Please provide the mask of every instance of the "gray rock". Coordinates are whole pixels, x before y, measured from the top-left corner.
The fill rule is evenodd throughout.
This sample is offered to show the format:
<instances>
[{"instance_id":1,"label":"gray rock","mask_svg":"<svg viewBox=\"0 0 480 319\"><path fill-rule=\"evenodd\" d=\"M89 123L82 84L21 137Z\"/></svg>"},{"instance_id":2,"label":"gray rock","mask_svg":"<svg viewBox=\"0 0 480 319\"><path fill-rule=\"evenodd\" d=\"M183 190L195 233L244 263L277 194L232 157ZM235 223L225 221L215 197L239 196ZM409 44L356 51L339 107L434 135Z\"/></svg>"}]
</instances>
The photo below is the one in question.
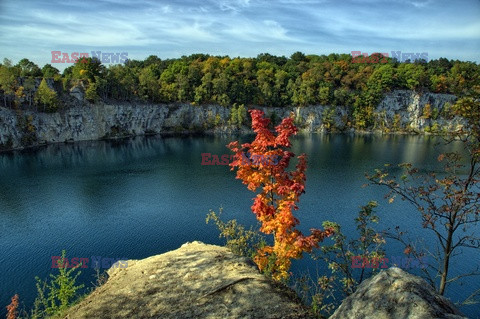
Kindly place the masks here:
<instances>
[{"instance_id":1,"label":"gray rock","mask_svg":"<svg viewBox=\"0 0 480 319\"><path fill-rule=\"evenodd\" d=\"M410 129L423 130L426 126L430 124L431 120L423 118L423 111L426 104L430 104L432 112L435 108L439 111L442 111L446 102L453 104L456 100L456 96L449 94L442 94L425 92L421 94L413 91L405 90L395 90L385 95L384 99L379 104L376 109L377 112L385 112L386 121L389 123L393 123L395 114L400 114L402 126ZM458 122L458 118L454 120Z\"/></svg>"},{"instance_id":2,"label":"gray rock","mask_svg":"<svg viewBox=\"0 0 480 319\"><path fill-rule=\"evenodd\" d=\"M70 95L77 99L78 101L83 102L84 102L85 95L84 90L82 87L78 86L74 86L74 87L70 89Z\"/></svg>"},{"instance_id":3,"label":"gray rock","mask_svg":"<svg viewBox=\"0 0 480 319\"><path fill-rule=\"evenodd\" d=\"M435 293L433 289L427 282L396 267L392 267L361 283L355 293L345 299L340 306L330 318L331 319L407 319L469 319L461 314L448 299Z\"/></svg>"},{"instance_id":4,"label":"gray rock","mask_svg":"<svg viewBox=\"0 0 480 319\"><path fill-rule=\"evenodd\" d=\"M133 135L179 132L205 131L219 133L250 132L248 127L244 126L239 128L227 124L230 117L230 108L214 105L197 106L185 103L165 104L142 104L119 102L114 104L106 103L90 104L84 101L84 91L81 86L76 86L70 92L72 99L71 106L56 113L43 113L31 111L23 111L21 116L31 116L36 138L34 143L38 144L69 141L92 140ZM454 103L456 96L444 94L425 93L421 95L411 91L398 90L387 94L381 103L377 106L376 112L385 117L386 126L389 127L393 122L395 114L401 114L401 126L421 131L430 124L430 120L422 118L424 106L428 103L434 108L441 110L447 102ZM274 114L278 121L293 112L300 132L308 133L325 131L323 120L324 111L332 106L315 105L306 107L287 107L281 108L261 107L268 117ZM0 107L0 148L4 147L23 148L22 140L24 133L18 123L17 113L13 110ZM333 119L337 128L341 129L345 128L345 120L347 115L351 116L351 108L347 106L335 108ZM448 120L438 119L436 124L453 129L458 128L462 124L460 119Z\"/></svg>"}]
</instances>

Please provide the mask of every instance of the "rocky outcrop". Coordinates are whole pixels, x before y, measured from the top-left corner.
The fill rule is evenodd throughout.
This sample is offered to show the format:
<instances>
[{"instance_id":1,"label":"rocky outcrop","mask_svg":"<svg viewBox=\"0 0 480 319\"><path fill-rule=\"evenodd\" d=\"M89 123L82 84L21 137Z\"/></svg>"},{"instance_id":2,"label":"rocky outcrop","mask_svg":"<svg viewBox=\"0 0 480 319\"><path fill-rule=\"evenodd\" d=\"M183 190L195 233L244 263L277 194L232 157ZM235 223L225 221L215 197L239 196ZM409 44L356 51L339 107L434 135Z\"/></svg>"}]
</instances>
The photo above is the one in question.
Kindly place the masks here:
<instances>
[{"instance_id":1,"label":"rocky outcrop","mask_svg":"<svg viewBox=\"0 0 480 319\"><path fill-rule=\"evenodd\" d=\"M69 94L76 99L81 102L83 102L85 99L85 91L83 87L81 86L74 86L74 87L70 89Z\"/></svg>"},{"instance_id":2,"label":"rocky outcrop","mask_svg":"<svg viewBox=\"0 0 480 319\"><path fill-rule=\"evenodd\" d=\"M456 96L449 94L442 94L425 92L421 94L406 90L396 90L386 95L377 107L376 111L384 116L387 124L395 122L395 114L400 115L400 123L401 127L423 131L425 127L430 126L436 122L440 126L444 127L450 125L450 130L459 124L458 120L454 121L448 121L442 117L436 118L431 117L427 118L424 117L424 107L428 104L433 114L435 112L441 113L444 109L446 103L453 104L456 100Z\"/></svg>"},{"instance_id":3,"label":"rocky outcrop","mask_svg":"<svg viewBox=\"0 0 480 319\"><path fill-rule=\"evenodd\" d=\"M0 149L21 148L26 146L69 141L92 140L133 135L184 132L205 132L226 133L239 132L238 128L229 124L231 108L214 105L195 106L190 104L167 104L109 103L90 104L84 100L84 92L78 87L70 92L71 106L56 113L45 113L27 110L20 112L0 107ZM388 93L376 109L376 121L384 127L391 128L399 124L398 130L404 129L418 131L426 131L433 127L455 129L460 123L457 119L447 120L440 117L425 118L422 111L428 103L433 113L440 114L447 103L454 103L456 97L452 95L427 93L419 94L412 91L399 91ZM261 108L270 118L278 120L287 116L293 111L296 124L302 132L321 132L331 127L341 131L347 129L352 115L349 107L332 107L317 105L317 106L285 108ZM249 127L243 126L240 131L249 133Z\"/></svg>"},{"instance_id":4,"label":"rocky outcrop","mask_svg":"<svg viewBox=\"0 0 480 319\"><path fill-rule=\"evenodd\" d=\"M286 288L278 285L267 279L246 259L234 256L227 248L196 242L185 244L176 250L141 260L129 260L120 264L123 268L110 268L108 272L109 278L107 282L98 288L78 304L69 310L65 318L154 318L171 319L184 318L313 318L305 308L295 300L295 294Z\"/></svg>"},{"instance_id":5,"label":"rocky outcrop","mask_svg":"<svg viewBox=\"0 0 480 319\"><path fill-rule=\"evenodd\" d=\"M76 319L83 318L186 318L315 318L309 310L301 304L293 291L282 285L273 282L262 275L249 259L233 255L227 248L195 242L183 245L178 249L159 255L140 260L120 261L108 270L108 280L79 303L68 310L63 318ZM435 293L425 281L398 268L392 267L363 282L355 293L345 299L330 319L467 319L452 304L449 300Z\"/></svg>"},{"instance_id":6,"label":"rocky outcrop","mask_svg":"<svg viewBox=\"0 0 480 319\"><path fill-rule=\"evenodd\" d=\"M329 319L343 319L347 318L364 319L374 318L377 319L468 319L459 312L448 299L435 293L435 291L429 286L427 282L396 267L392 267L361 283L356 292L345 299L340 306Z\"/></svg>"}]
</instances>

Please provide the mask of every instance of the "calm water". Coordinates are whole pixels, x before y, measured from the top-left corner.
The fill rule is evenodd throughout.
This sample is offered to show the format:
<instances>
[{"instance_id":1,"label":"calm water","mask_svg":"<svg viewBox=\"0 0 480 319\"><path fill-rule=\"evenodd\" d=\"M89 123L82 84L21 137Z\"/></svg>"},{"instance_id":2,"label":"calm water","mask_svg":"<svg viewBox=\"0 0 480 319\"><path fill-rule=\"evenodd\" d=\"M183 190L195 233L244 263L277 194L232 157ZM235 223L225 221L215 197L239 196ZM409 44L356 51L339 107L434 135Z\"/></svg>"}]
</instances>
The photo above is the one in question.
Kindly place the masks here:
<instances>
[{"instance_id":1,"label":"calm water","mask_svg":"<svg viewBox=\"0 0 480 319\"><path fill-rule=\"evenodd\" d=\"M249 192L226 166L201 166L201 153L228 154L225 145L232 139L216 137L198 137L178 138L144 137L120 142L86 142L70 145L52 145L39 150L0 155L0 262L2 269L0 276L0 306L2 311L13 294L18 293L26 305L30 306L36 293L34 277L46 278L51 271L51 258L66 248L68 257L102 257L138 259L176 249L185 242L196 240L218 244L222 243L214 226L205 224L205 216L210 209L216 210L223 205L225 218L235 218L245 224L256 224L250 209L253 193ZM320 226L323 220L339 221L347 234L353 232L358 207L372 200L379 200L378 213L381 219L379 229L399 225L425 241L432 248L431 233L420 228L418 214L404 202L399 201L389 206L383 198L386 189L375 187L361 188L365 182L364 173L387 163L413 162L424 170L440 170L436 158L441 150L457 150L460 146L437 147L435 138L404 136L385 137L334 135L297 136L293 148L295 153L307 152L309 160L307 175L307 191L301 198L299 215L302 230ZM479 252L465 251L456 261L452 268L452 274L465 272L480 264ZM451 286L448 296L457 302L480 286L480 278L467 280L463 286ZM294 262L293 270L298 273L314 265L309 260ZM90 268L83 270L81 281L88 284L94 280L94 271ZM400 255L401 247L390 240L386 255ZM461 309L473 318L480 312L479 306Z\"/></svg>"}]
</instances>

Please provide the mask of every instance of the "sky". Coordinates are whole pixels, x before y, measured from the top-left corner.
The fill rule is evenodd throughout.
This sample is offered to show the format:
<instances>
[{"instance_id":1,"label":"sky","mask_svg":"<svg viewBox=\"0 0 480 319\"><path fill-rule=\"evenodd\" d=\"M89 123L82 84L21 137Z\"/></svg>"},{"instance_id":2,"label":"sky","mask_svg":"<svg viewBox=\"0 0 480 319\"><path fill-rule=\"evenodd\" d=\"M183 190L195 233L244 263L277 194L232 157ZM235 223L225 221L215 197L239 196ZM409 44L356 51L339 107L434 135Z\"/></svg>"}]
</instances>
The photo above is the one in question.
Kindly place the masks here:
<instances>
[{"instance_id":1,"label":"sky","mask_svg":"<svg viewBox=\"0 0 480 319\"><path fill-rule=\"evenodd\" d=\"M110 0L53 1L49 0L0 0L0 59L9 58L14 64L23 58L27 58L41 66L52 61L52 50L64 53L100 51L104 53L127 53L129 59L144 59L150 55L156 55L163 59L198 53L247 57L254 57L261 53L289 56L296 51L312 54L349 53L359 51L369 53L398 51L412 53L428 53L428 59L446 58L480 62L480 0L344 0L184 0L166 1L142 0L138 1ZM51 64L61 70L72 64L64 63Z\"/></svg>"}]
</instances>

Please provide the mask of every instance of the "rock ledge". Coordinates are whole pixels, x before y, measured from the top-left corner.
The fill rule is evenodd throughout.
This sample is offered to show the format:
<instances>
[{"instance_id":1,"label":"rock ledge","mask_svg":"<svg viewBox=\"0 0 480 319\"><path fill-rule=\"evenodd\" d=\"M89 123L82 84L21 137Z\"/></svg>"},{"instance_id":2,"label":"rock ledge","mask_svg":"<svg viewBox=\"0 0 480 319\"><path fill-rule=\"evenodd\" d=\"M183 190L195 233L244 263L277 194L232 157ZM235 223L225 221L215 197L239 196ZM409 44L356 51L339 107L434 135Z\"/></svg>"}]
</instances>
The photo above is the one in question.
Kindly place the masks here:
<instances>
[{"instance_id":1,"label":"rock ledge","mask_svg":"<svg viewBox=\"0 0 480 319\"><path fill-rule=\"evenodd\" d=\"M240 318L313 318L305 307L296 301L295 294L267 279L246 259L235 256L226 248L197 242L185 244L178 249L159 255L140 260L128 260L126 268L112 268L108 270L109 278L104 285L98 288L78 304L69 310L66 318Z\"/></svg>"}]
</instances>

